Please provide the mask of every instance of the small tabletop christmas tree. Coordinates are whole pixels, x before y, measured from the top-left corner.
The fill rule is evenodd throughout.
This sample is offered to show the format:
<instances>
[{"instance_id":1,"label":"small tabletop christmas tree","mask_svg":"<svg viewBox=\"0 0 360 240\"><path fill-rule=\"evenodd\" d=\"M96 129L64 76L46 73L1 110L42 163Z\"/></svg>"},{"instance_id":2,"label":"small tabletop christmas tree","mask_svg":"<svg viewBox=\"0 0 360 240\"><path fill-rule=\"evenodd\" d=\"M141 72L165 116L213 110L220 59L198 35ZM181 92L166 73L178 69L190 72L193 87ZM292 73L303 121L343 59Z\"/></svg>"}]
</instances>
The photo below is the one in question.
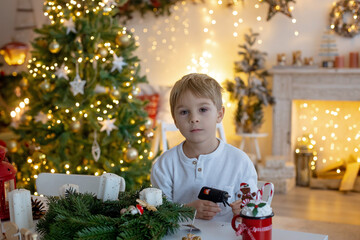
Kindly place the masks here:
<instances>
[{"instance_id":1,"label":"small tabletop christmas tree","mask_svg":"<svg viewBox=\"0 0 360 240\"><path fill-rule=\"evenodd\" d=\"M104 0L87 0L83 1L67 0L50 0L44 2L44 14L49 17L50 23L37 30L38 36L33 43L32 57L28 65L28 90L30 94L29 110L25 114L23 121L15 131L19 136L19 150L11 156L19 168L18 186L33 189L34 181L40 172L49 172L75 174L91 174L100 175L104 172L116 173L126 179L126 186L131 189L148 182L151 162L149 139L152 123L144 109L144 102L137 98L138 91L137 84L147 80L139 75L139 59L132 53L136 49L134 37L125 27L120 26L115 16L124 1Z\"/></svg>"}]
</instances>

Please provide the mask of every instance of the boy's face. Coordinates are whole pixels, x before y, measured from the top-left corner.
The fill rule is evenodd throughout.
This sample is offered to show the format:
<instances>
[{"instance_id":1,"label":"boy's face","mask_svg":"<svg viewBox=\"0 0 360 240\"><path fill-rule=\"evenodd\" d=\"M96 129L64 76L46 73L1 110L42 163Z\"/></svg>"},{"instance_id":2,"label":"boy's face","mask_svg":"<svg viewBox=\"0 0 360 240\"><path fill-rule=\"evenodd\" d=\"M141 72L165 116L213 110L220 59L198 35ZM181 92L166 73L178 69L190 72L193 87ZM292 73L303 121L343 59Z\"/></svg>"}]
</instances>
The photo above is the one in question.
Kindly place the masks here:
<instances>
[{"instance_id":1,"label":"boy's face","mask_svg":"<svg viewBox=\"0 0 360 240\"><path fill-rule=\"evenodd\" d=\"M182 94L175 106L174 113L174 121L177 127L188 142L195 143L195 144L202 143L208 141L213 141L216 136L216 124L221 122L224 115L224 110L223 106L219 111L211 99L199 97L193 94L191 91L188 90Z\"/></svg>"}]
</instances>

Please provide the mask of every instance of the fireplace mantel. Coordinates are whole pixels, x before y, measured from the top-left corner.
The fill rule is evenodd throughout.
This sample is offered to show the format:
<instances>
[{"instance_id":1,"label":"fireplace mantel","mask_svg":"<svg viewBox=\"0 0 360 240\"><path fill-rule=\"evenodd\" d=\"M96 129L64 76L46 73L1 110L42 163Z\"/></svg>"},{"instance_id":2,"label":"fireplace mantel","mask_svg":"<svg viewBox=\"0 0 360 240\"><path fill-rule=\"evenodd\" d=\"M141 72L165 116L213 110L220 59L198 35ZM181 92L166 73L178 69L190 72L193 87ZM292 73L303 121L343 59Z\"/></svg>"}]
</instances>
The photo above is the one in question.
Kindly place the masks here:
<instances>
[{"instance_id":1,"label":"fireplace mantel","mask_svg":"<svg viewBox=\"0 0 360 240\"><path fill-rule=\"evenodd\" d=\"M291 118L292 100L324 100L347 101L360 101L360 69L334 69L312 68L272 68L273 80L273 94L276 102L273 108L273 126L272 151L273 155L283 155L288 156L293 159L291 144Z\"/></svg>"}]
</instances>

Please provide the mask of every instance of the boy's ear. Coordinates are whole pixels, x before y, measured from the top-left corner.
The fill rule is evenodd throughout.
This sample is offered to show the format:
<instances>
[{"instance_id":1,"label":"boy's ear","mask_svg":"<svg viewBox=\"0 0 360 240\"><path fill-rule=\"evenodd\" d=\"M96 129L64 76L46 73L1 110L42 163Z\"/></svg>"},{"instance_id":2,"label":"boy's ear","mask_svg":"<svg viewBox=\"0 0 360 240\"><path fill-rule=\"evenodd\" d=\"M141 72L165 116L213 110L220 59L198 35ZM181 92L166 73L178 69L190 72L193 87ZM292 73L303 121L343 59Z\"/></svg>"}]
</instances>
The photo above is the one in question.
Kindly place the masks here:
<instances>
[{"instance_id":1,"label":"boy's ear","mask_svg":"<svg viewBox=\"0 0 360 240\"><path fill-rule=\"evenodd\" d=\"M224 116L225 110L224 106L223 105L219 111L218 110L217 123L220 123L222 120Z\"/></svg>"}]
</instances>

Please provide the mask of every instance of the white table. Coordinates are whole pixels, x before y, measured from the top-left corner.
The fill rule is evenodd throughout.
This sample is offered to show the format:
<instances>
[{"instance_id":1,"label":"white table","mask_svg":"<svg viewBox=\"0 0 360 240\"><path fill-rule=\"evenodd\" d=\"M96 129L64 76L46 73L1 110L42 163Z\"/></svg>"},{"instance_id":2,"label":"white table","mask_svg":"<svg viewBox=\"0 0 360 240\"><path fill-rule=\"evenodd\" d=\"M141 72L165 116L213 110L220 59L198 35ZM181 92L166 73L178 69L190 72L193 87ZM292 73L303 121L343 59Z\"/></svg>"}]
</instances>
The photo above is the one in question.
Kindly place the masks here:
<instances>
[{"instance_id":1,"label":"white table","mask_svg":"<svg viewBox=\"0 0 360 240\"><path fill-rule=\"evenodd\" d=\"M192 232L194 235L199 236L204 240L217 240L221 239L232 240L240 240L243 238L240 236L236 236L234 231L231 226L230 223L209 221L196 219L194 225L200 229L200 232ZM291 231L272 228L272 240L328 240L328 236L324 235L301 232ZM188 228L182 227L174 234L168 235L162 239L165 240L177 240L181 239L189 233Z\"/></svg>"}]
</instances>

